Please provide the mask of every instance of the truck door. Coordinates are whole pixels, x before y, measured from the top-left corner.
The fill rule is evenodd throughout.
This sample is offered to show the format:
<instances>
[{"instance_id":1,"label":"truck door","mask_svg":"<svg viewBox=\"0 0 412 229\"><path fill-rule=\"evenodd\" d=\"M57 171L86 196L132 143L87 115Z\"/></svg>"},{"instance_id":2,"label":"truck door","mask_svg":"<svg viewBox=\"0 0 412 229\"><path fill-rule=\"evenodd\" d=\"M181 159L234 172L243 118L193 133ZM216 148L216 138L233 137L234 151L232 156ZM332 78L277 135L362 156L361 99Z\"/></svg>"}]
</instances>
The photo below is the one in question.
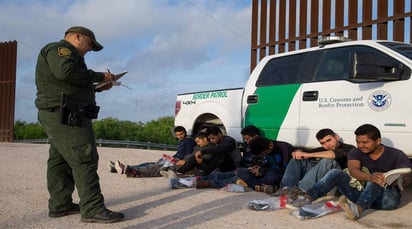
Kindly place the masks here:
<instances>
[{"instance_id":1,"label":"truck door","mask_svg":"<svg viewBox=\"0 0 412 229\"><path fill-rule=\"evenodd\" d=\"M312 60L307 52L290 55L286 55L270 59L266 62L260 63L265 65L257 70L252 74L246 86L243 102L243 106L245 110L244 126L249 125L254 125L261 129L266 137L273 139L286 140L294 145L296 139L299 120L299 109L301 89L301 82L305 82L307 77L311 76L311 71L313 65L307 62ZM257 71L259 75L254 75Z\"/></svg>"},{"instance_id":2,"label":"truck door","mask_svg":"<svg viewBox=\"0 0 412 229\"><path fill-rule=\"evenodd\" d=\"M406 107L408 103L405 93L409 90L404 80L370 79L370 82L350 80L357 70L354 62L368 62L367 71L373 68L373 64L393 66L399 65L399 61L372 47L358 45L327 49L320 53L321 57L313 78L313 82L303 84L300 102L299 137L301 145L319 146L314 136L320 128L331 128L347 143L355 144L354 130L362 124L369 123L378 127L382 132L386 131L390 133L398 132L406 132L406 126L412 125L411 120L406 114L411 114L411 109ZM402 136L402 134L389 141L383 141L393 146L393 140ZM371 77L378 77L379 74L371 74ZM385 137L392 137L387 133ZM354 60L357 55L358 59Z\"/></svg>"}]
</instances>

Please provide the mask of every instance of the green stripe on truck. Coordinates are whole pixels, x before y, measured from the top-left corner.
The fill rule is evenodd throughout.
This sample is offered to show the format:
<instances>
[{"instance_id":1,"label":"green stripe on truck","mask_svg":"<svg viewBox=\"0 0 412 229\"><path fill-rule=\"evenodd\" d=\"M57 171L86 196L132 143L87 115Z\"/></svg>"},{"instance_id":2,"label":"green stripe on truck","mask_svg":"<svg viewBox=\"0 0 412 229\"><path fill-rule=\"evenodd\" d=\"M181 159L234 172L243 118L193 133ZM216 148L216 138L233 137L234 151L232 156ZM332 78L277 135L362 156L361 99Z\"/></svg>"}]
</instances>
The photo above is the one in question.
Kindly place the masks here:
<instances>
[{"instance_id":1,"label":"green stripe on truck","mask_svg":"<svg viewBox=\"0 0 412 229\"><path fill-rule=\"evenodd\" d=\"M279 130L286 116L292 101L296 94L301 84L293 84L291 85L270 86L260 87L257 88L255 94L258 95L258 102L255 104L249 104L245 116L245 126L250 125L254 125L263 131L265 136L271 139L277 139L278 133L279 135Z\"/></svg>"}]
</instances>

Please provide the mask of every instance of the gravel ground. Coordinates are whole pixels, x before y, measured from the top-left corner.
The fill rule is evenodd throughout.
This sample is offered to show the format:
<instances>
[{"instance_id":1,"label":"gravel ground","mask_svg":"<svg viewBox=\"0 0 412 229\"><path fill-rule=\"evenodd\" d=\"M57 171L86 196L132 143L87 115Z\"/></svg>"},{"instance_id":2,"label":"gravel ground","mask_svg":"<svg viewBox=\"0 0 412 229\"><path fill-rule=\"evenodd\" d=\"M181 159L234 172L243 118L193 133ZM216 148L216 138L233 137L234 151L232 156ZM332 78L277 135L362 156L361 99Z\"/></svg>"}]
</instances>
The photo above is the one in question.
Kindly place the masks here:
<instances>
[{"instance_id":1,"label":"gravel ground","mask_svg":"<svg viewBox=\"0 0 412 229\"><path fill-rule=\"evenodd\" d=\"M340 212L319 218L301 221L290 214L292 210L284 209L272 211L253 211L246 208L246 203L251 200L269 198L266 194L257 192L233 193L212 189L168 189L168 179L162 177L156 178L127 178L122 175L110 173L107 165L109 160L118 160L133 164L157 160L164 153L174 154L169 152L155 150L125 149L99 147L100 156L99 169L100 183L107 207L112 210L125 212L126 218L123 222L112 224L88 224L80 222L80 215L72 215L55 219L48 218L48 212L47 208L48 194L46 184L46 164L48 152L48 145L36 144L0 143L0 174L0 228L170 228L307 228L412 228L412 218L410 214L412 207L412 188L408 188L403 194L401 208L393 211L381 211L369 210L365 212L362 218L355 222L346 219L343 212ZM75 192L73 197L77 202L79 198Z\"/></svg>"}]
</instances>

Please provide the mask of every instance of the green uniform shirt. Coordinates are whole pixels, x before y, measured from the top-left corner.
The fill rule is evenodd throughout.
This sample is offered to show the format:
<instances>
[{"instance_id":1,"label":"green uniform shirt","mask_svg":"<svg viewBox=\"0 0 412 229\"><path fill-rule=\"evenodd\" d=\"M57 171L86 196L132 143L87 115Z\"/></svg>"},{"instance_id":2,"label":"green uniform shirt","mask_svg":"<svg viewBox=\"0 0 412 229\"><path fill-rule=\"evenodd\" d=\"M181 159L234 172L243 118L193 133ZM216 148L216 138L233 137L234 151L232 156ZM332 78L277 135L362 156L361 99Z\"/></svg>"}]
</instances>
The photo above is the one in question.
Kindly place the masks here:
<instances>
[{"instance_id":1,"label":"green uniform shirt","mask_svg":"<svg viewBox=\"0 0 412 229\"><path fill-rule=\"evenodd\" d=\"M41 49L37 62L35 79L37 88L37 97L35 101L35 104L38 109L44 109L59 106L61 92L65 92L70 104L80 104L84 105L91 104L95 104L95 87L94 83L103 81L104 77L103 73L96 72L87 69L84 59L80 54L75 47L65 40L60 40L62 41L50 43Z\"/></svg>"}]
</instances>

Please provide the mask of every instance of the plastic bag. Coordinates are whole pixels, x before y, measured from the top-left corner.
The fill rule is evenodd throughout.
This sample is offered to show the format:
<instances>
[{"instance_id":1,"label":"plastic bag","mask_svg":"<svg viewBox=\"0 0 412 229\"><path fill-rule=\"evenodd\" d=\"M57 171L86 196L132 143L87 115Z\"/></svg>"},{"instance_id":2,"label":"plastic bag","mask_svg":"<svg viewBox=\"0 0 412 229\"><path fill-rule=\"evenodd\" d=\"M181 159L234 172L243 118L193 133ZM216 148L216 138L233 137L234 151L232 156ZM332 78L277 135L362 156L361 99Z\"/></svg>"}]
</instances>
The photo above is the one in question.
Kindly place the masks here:
<instances>
[{"instance_id":1,"label":"plastic bag","mask_svg":"<svg viewBox=\"0 0 412 229\"><path fill-rule=\"evenodd\" d=\"M175 165L176 161L172 156L165 154L163 154L161 160L162 158L162 168L165 168L170 167Z\"/></svg>"},{"instance_id":2,"label":"plastic bag","mask_svg":"<svg viewBox=\"0 0 412 229\"><path fill-rule=\"evenodd\" d=\"M247 205L249 209L258 211L271 210L275 210L279 209L286 208L286 207L288 200L287 196L280 196L278 197L272 197L264 199L256 199L248 202Z\"/></svg>"},{"instance_id":3,"label":"plastic bag","mask_svg":"<svg viewBox=\"0 0 412 229\"><path fill-rule=\"evenodd\" d=\"M323 202L315 203L303 206L302 207L298 209L293 211L292 214L294 216L301 220L311 219L312 218L317 218L326 215L334 213L340 211L341 209L337 201L325 201L327 202Z\"/></svg>"},{"instance_id":4,"label":"plastic bag","mask_svg":"<svg viewBox=\"0 0 412 229\"><path fill-rule=\"evenodd\" d=\"M248 191L249 190L245 187L241 185L237 184L234 184L230 183L232 184L228 184L219 190L224 191L231 192L235 192L239 193Z\"/></svg>"},{"instance_id":5,"label":"plastic bag","mask_svg":"<svg viewBox=\"0 0 412 229\"><path fill-rule=\"evenodd\" d=\"M195 187L195 183L197 178L195 177L186 177L184 178L169 178L169 188L174 189L191 188Z\"/></svg>"}]
</instances>

